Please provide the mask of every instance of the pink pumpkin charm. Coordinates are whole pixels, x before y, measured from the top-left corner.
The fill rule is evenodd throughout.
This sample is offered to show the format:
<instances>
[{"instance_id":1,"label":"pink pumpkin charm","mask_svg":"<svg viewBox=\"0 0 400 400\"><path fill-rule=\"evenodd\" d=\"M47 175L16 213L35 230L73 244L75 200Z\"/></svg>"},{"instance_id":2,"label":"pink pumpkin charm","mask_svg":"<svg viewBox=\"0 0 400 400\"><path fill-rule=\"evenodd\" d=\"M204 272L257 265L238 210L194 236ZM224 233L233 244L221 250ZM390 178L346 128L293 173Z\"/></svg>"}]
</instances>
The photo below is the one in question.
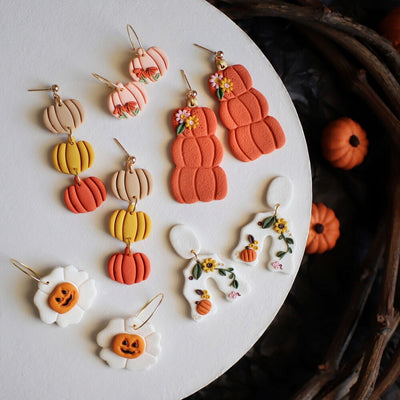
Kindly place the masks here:
<instances>
[{"instance_id":1,"label":"pink pumpkin charm","mask_svg":"<svg viewBox=\"0 0 400 400\"><path fill-rule=\"evenodd\" d=\"M144 107L148 98L146 90L143 84L139 82L130 82L124 86L120 81L116 83L117 88L108 96L108 108L113 116L119 119L128 119L137 116Z\"/></svg>"},{"instance_id":2,"label":"pink pumpkin charm","mask_svg":"<svg viewBox=\"0 0 400 400\"><path fill-rule=\"evenodd\" d=\"M151 47L146 51L142 48L138 48L136 52L137 55L131 61L129 67L129 72L134 81L145 83L155 82L166 73L169 66L169 60L165 51L157 47Z\"/></svg>"},{"instance_id":3,"label":"pink pumpkin charm","mask_svg":"<svg viewBox=\"0 0 400 400\"><path fill-rule=\"evenodd\" d=\"M75 183L67 188L64 193L64 201L69 210L75 213L84 213L93 211L101 205L106 198L106 189L102 181L95 177L89 177L82 180L75 175L74 180Z\"/></svg>"}]
</instances>

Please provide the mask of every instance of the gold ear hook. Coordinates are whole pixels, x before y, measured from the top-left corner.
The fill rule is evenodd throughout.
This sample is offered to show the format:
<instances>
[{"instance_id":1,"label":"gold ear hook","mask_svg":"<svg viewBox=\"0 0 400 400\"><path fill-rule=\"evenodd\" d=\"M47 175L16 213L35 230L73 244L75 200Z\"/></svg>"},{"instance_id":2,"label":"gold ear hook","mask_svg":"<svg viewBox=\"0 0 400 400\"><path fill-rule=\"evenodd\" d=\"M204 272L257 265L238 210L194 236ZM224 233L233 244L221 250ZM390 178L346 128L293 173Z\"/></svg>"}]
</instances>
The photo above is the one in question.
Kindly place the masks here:
<instances>
[{"instance_id":1,"label":"gold ear hook","mask_svg":"<svg viewBox=\"0 0 400 400\"><path fill-rule=\"evenodd\" d=\"M280 206L280 205L278 202L275 206L274 216L276 217L278 209Z\"/></svg>"},{"instance_id":2,"label":"gold ear hook","mask_svg":"<svg viewBox=\"0 0 400 400\"><path fill-rule=\"evenodd\" d=\"M109 88L115 90L113 89L121 90L123 90L122 89L112 82L96 73L92 73L92 76L95 78L104 85Z\"/></svg>"},{"instance_id":3,"label":"gold ear hook","mask_svg":"<svg viewBox=\"0 0 400 400\"><path fill-rule=\"evenodd\" d=\"M137 52L135 47L131 36L131 32L129 31L133 31L132 32L135 36L140 48L144 48L143 47L137 34L133 28L130 24L127 24L127 31L128 35L133 51Z\"/></svg>"},{"instance_id":4,"label":"gold ear hook","mask_svg":"<svg viewBox=\"0 0 400 400\"><path fill-rule=\"evenodd\" d=\"M27 275L31 278L40 283L47 285L51 282L48 281L42 281L42 279L40 275L35 271L31 268L19 261L15 259L10 259L10 262L17 268L22 272Z\"/></svg>"},{"instance_id":5,"label":"gold ear hook","mask_svg":"<svg viewBox=\"0 0 400 400\"><path fill-rule=\"evenodd\" d=\"M200 262L200 260L197 253L192 249L191 252L193 254L196 261L196 262Z\"/></svg>"},{"instance_id":6,"label":"gold ear hook","mask_svg":"<svg viewBox=\"0 0 400 400\"><path fill-rule=\"evenodd\" d=\"M222 70L226 69L228 65L224 59L224 53L221 51L214 51L207 48L198 44L194 43L195 46L202 49L207 51L215 55L215 63L216 65L218 70Z\"/></svg>"},{"instance_id":7,"label":"gold ear hook","mask_svg":"<svg viewBox=\"0 0 400 400\"><path fill-rule=\"evenodd\" d=\"M28 89L29 92L42 91L50 91L53 93L54 101L55 101L57 105L61 106L62 105L62 101L60 97L57 93L59 91L59 87L57 84L53 84L50 88L30 89Z\"/></svg>"},{"instance_id":8,"label":"gold ear hook","mask_svg":"<svg viewBox=\"0 0 400 400\"><path fill-rule=\"evenodd\" d=\"M189 90L189 91L187 94L187 106L190 107L195 107L198 105L197 96L197 91L193 90L185 73L184 70L180 70L182 75Z\"/></svg>"},{"instance_id":9,"label":"gold ear hook","mask_svg":"<svg viewBox=\"0 0 400 400\"><path fill-rule=\"evenodd\" d=\"M129 153L125 148L119 141L117 138L114 138L114 140L127 156L126 166L126 170L131 173L133 172L133 165L134 165L136 161L136 157L133 156L129 154Z\"/></svg>"},{"instance_id":10,"label":"gold ear hook","mask_svg":"<svg viewBox=\"0 0 400 400\"><path fill-rule=\"evenodd\" d=\"M158 302L155 306L155 307L150 314L145 320L145 321L138 326L134 323L133 327L135 330L139 329L145 325L152 317L156 311L159 307L164 298L164 293L160 293L155 296L147 303L145 305L137 315L136 318L140 319L142 315L151 304L159 297L160 297L159 301Z\"/></svg>"}]
</instances>

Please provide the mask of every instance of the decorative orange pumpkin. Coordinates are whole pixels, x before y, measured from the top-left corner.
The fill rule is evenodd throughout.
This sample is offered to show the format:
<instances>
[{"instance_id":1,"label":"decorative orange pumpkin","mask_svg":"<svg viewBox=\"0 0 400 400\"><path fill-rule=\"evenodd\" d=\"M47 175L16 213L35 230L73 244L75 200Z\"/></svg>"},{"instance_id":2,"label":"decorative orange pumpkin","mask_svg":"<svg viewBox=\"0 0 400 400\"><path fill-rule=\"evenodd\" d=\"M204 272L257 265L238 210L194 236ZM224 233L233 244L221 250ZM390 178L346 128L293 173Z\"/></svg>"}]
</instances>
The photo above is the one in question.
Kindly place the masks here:
<instances>
[{"instance_id":1,"label":"decorative orange pumpkin","mask_svg":"<svg viewBox=\"0 0 400 400\"><path fill-rule=\"evenodd\" d=\"M155 82L166 73L169 65L169 61L167 55L163 49L156 47L151 47L146 51L142 48L137 48L136 55L131 61L129 67L129 72L134 81L139 81L143 83Z\"/></svg>"},{"instance_id":2,"label":"decorative orange pumpkin","mask_svg":"<svg viewBox=\"0 0 400 400\"><path fill-rule=\"evenodd\" d=\"M257 256L257 252L254 250L250 248L246 248L240 252L240 259L245 262L252 262L256 260Z\"/></svg>"},{"instance_id":3,"label":"decorative orange pumpkin","mask_svg":"<svg viewBox=\"0 0 400 400\"><path fill-rule=\"evenodd\" d=\"M197 303L196 311L201 315L205 315L209 313L211 311L212 305L211 301L207 300L202 300Z\"/></svg>"},{"instance_id":4,"label":"decorative orange pumpkin","mask_svg":"<svg viewBox=\"0 0 400 400\"><path fill-rule=\"evenodd\" d=\"M84 120L85 115L83 106L78 100L72 99L67 99L45 108L43 115L43 120L44 124L49 131L53 133L66 133L68 134L81 125Z\"/></svg>"},{"instance_id":5,"label":"decorative orange pumpkin","mask_svg":"<svg viewBox=\"0 0 400 400\"><path fill-rule=\"evenodd\" d=\"M106 198L106 189L102 181L96 177L89 177L82 180L75 175L74 180L75 183L67 188L64 193L64 201L69 210L75 213L84 213L93 211L101 205Z\"/></svg>"},{"instance_id":6,"label":"decorative orange pumpkin","mask_svg":"<svg viewBox=\"0 0 400 400\"><path fill-rule=\"evenodd\" d=\"M222 123L229 131L229 144L235 157L244 162L249 162L282 147L285 143L285 135L278 121L273 117L268 115L269 111L269 106L265 96L253 87L252 79L249 73L245 67L241 65L233 65L219 70L214 74L210 76L208 83L210 93L216 97L220 102L219 115Z\"/></svg>"},{"instance_id":7,"label":"decorative orange pumpkin","mask_svg":"<svg viewBox=\"0 0 400 400\"><path fill-rule=\"evenodd\" d=\"M112 349L114 353L121 357L129 359L133 359L138 357L144 353L146 347L145 340L141 336L133 334L121 333L113 337Z\"/></svg>"},{"instance_id":8,"label":"decorative orange pumpkin","mask_svg":"<svg viewBox=\"0 0 400 400\"><path fill-rule=\"evenodd\" d=\"M340 224L333 210L327 207L322 203L312 203L312 212L309 232L305 252L308 254L318 253L318 255L334 248L340 235Z\"/></svg>"},{"instance_id":9,"label":"decorative orange pumpkin","mask_svg":"<svg viewBox=\"0 0 400 400\"><path fill-rule=\"evenodd\" d=\"M130 285L132 284L141 282L147 279L150 273L150 262L147 256L142 253L132 253L128 246L124 253L116 253L112 255L108 263L108 271L110 278L118 282Z\"/></svg>"},{"instance_id":10,"label":"decorative orange pumpkin","mask_svg":"<svg viewBox=\"0 0 400 400\"><path fill-rule=\"evenodd\" d=\"M347 170L351 169L362 163L368 151L368 141L366 133L358 123L347 117L343 117L328 124L323 131L322 136L322 152L324 157L335 167Z\"/></svg>"},{"instance_id":11,"label":"decorative orange pumpkin","mask_svg":"<svg viewBox=\"0 0 400 400\"><path fill-rule=\"evenodd\" d=\"M151 174L145 169L135 168L129 171L121 170L114 173L111 179L111 188L114 195L119 199L131 202L135 197L138 199L142 199L148 196L152 192L153 186L153 180Z\"/></svg>"},{"instance_id":12,"label":"decorative orange pumpkin","mask_svg":"<svg viewBox=\"0 0 400 400\"><path fill-rule=\"evenodd\" d=\"M172 127L178 135L171 148L172 159L176 167L172 174L170 183L173 196L179 203L193 203L199 201L207 202L225 198L227 191L227 181L225 171L219 166L223 157L223 148L219 140L215 135L217 124L216 116L212 110L207 107L191 107L179 108L172 113Z\"/></svg>"},{"instance_id":13,"label":"decorative orange pumpkin","mask_svg":"<svg viewBox=\"0 0 400 400\"><path fill-rule=\"evenodd\" d=\"M63 282L58 284L48 298L48 303L51 309L55 311L60 314L66 313L72 309L77 303L79 299L79 291L77 287L71 283L67 282Z\"/></svg>"},{"instance_id":14,"label":"decorative orange pumpkin","mask_svg":"<svg viewBox=\"0 0 400 400\"><path fill-rule=\"evenodd\" d=\"M388 15L381 21L380 26L380 31L382 35L392 42L393 46L400 52L400 7L396 7L390 11Z\"/></svg>"}]
</instances>

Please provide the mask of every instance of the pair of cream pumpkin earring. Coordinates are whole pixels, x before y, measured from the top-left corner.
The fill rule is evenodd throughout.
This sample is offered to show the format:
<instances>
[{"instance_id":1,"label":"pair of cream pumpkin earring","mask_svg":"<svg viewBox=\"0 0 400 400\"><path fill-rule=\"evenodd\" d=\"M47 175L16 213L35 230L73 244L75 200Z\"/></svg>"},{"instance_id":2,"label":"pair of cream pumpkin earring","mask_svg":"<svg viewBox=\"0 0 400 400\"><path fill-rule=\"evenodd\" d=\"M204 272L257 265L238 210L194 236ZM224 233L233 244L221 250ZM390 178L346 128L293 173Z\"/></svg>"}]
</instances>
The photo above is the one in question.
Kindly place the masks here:
<instances>
[{"instance_id":1,"label":"pair of cream pumpkin earring","mask_svg":"<svg viewBox=\"0 0 400 400\"><path fill-rule=\"evenodd\" d=\"M127 24L127 29L128 35L134 55L129 64L129 73L133 80L124 85L120 82L114 83L98 74L94 73L92 75L112 91L109 95L107 103L110 113L115 117L119 119L129 119L137 116L147 103L148 97L145 85L159 80L166 72L169 66L169 61L167 55L163 49L153 46L145 50L142 45L138 36L131 25ZM139 48L135 47L132 37L132 32L138 42Z\"/></svg>"},{"instance_id":2,"label":"pair of cream pumpkin earring","mask_svg":"<svg viewBox=\"0 0 400 400\"><path fill-rule=\"evenodd\" d=\"M47 275L42 277L35 270L15 259L10 259L11 264L38 283L38 289L33 300L35 305L38 309L41 320L47 324L55 323L62 328L80 322L84 314L92 305L97 294L94 281L86 272L71 265L64 267L56 267ZM97 342L101 349L99 355L111 368L135 370L147 369L157 362L161 349L160 343L161 335L152 325L148 323L164 299L164 294L159 293L146 303L136 315L125 318L112 319L103 330L98 333Z\"/></svg>"}]
</instances>

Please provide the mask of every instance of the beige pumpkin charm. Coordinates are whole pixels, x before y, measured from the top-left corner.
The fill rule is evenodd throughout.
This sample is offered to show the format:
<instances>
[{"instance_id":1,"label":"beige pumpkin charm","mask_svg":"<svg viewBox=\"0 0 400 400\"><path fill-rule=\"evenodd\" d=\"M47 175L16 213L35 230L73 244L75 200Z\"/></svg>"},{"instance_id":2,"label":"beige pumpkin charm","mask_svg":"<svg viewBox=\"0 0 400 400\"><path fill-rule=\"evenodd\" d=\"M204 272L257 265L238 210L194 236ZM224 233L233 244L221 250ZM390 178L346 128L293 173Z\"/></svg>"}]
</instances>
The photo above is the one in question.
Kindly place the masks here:
<instances>
[{"instance_id":1,"label":"beige pumpkin charm","mask_svg":"<svg viewBox=\"0 0 400 400\"><path fill-rule=\"evenodd\" d=\"M115 172L111 179L111 188L114 195L119 199L130 202L136 197L138 199L142 199L151 194L153 187L153 179L149 172L146 169L134 168L130 170L120 170Z\"/></svg>"},{"instance_id":2,"label":"beige pumpkin charm","mask_svg":"<svg viewBox=\"0 0 400 400\"><path fill-rule=\"evenodd\" d=\"M61 100L56 100L54 105L52 105L44 109L43 116L43 121L46 128L53 133L70 133L77 128L83 123L85 114L84 113L84 109L82 105L78 100L73 99Z\"/></svg>"}]
</instances>

